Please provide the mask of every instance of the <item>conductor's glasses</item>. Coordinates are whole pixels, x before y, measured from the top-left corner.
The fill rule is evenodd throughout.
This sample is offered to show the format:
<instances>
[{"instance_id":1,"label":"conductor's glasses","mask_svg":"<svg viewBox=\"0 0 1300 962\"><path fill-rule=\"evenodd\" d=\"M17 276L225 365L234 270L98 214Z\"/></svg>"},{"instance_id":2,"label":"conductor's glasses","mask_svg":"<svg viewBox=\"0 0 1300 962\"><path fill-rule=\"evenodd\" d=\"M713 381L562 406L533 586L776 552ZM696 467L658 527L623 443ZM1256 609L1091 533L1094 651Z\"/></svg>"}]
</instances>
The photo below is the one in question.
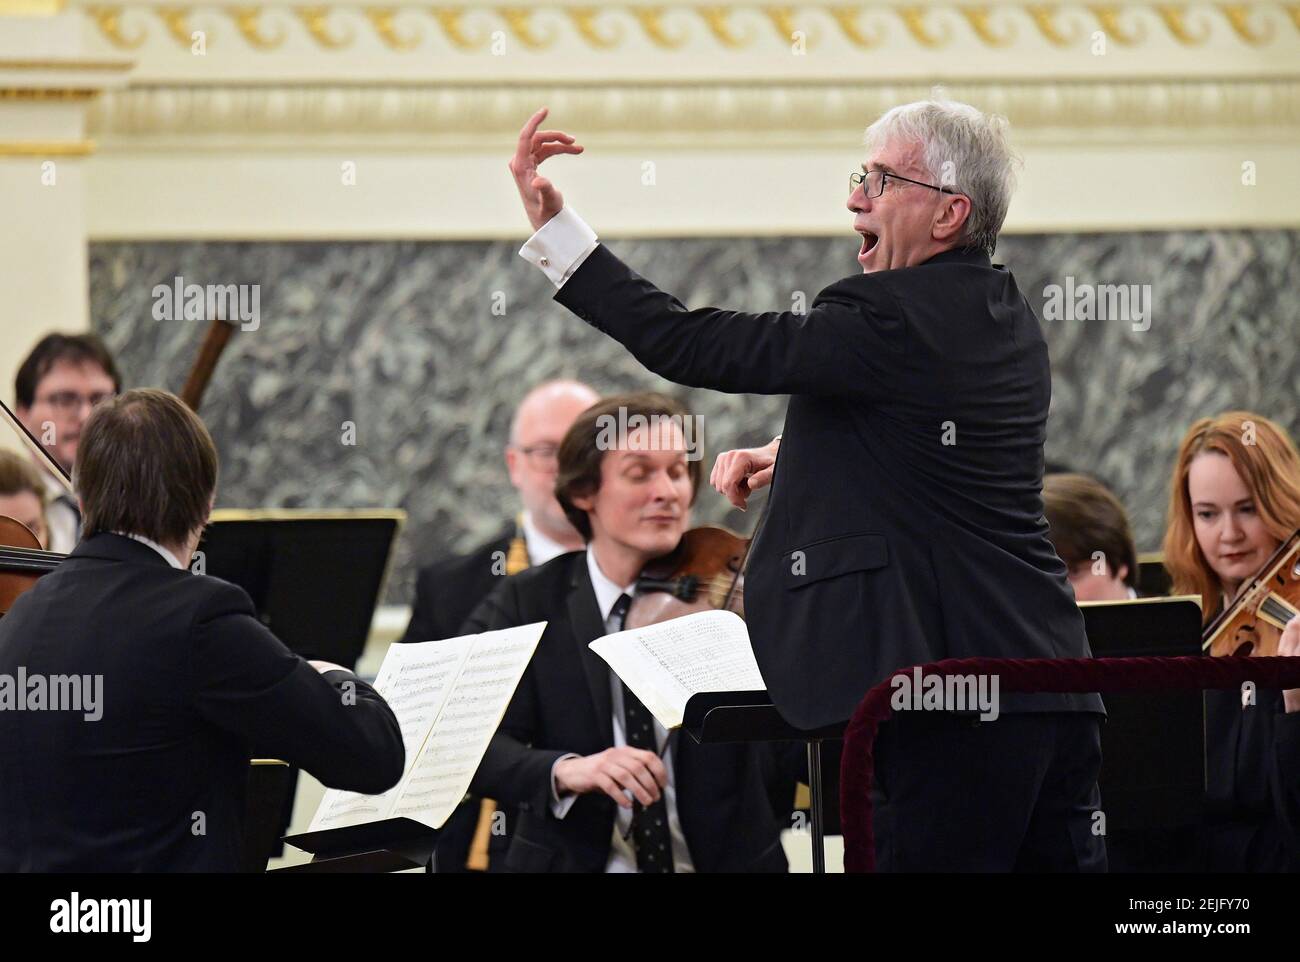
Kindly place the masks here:
<instances>
[{"instance_id":1,"label":"conductor's glasses","mask_svg":"<svg viewBox=\"0 0 1300 962\"><path fill-rule=\"evenodd\" d=\"M956 191L946 187L940 187L904 177L895 173L874 169L866 172L854 172L849 176L850 194L860 185L864 185L865 196L869 199L879 197L883 193L886 179L890 178L945 193L956 193Z\"/></svg>"}]
</instances>

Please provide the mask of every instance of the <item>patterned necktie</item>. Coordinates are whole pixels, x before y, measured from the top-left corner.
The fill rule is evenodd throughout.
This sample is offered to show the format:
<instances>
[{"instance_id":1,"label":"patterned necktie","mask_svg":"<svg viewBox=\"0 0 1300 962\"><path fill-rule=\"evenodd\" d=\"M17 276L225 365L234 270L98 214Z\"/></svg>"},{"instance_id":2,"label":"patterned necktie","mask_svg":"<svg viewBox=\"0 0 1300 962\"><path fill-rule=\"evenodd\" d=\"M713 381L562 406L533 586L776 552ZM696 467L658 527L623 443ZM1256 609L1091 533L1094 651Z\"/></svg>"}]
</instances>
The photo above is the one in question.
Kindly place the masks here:
<instances>
[{"instance_id":1,"label":"patterned necktie","mask_svg":"<svg viewBox=\"0 0 1300 962\"><path fill-rule=\"evenodd\" d=\"M675 872L665 796L661 793L659 800L647 808L635 803L633 813L631 838L635 849L638 872L659 874ZM658 753L653 715L627 686L621 682L623 691L624 721L627 746ZM627 594L622 594L611 611L617 631L622 629L631 600Z\"/></svg>"}]
</instances>

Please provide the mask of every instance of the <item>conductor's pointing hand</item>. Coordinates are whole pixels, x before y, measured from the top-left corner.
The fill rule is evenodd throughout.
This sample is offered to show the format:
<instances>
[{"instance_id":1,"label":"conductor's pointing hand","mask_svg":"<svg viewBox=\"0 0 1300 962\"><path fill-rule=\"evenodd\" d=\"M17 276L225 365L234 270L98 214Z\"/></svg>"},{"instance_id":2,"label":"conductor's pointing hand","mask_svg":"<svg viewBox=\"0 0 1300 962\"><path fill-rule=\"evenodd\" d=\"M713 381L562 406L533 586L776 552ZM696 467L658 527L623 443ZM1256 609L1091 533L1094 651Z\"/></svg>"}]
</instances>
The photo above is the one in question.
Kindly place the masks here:
<instances>
[{"instance_id":1,"label":"conductor's pointing hand","mask_svg":"<svg viewBox=\"0 0 1300 962\"><path fill-rule=\"evenodd\" d=\"M563 208L563 197L549 180L539 175L538 168L545 159L557 154L580 154L584 148L575 143L573 137L557 130L537 130L548 113L548 108L542 107L530 118L521 130L516 151L508 166L515 179L524 207L534 231L539 229Z\"/></svg>"},{"instance_id":2,"label":"conductor's pointing hand","mask_svg":"<svg viewBox=\"0 0 1300 962\"><path fill-rule=\"evenodd\" d=\"M729 450L718 455L710 477L710 483L736 507L745 510L750 494L771 483L780 440L779 436L762 448Z\"/></svg>"}]
</instances>

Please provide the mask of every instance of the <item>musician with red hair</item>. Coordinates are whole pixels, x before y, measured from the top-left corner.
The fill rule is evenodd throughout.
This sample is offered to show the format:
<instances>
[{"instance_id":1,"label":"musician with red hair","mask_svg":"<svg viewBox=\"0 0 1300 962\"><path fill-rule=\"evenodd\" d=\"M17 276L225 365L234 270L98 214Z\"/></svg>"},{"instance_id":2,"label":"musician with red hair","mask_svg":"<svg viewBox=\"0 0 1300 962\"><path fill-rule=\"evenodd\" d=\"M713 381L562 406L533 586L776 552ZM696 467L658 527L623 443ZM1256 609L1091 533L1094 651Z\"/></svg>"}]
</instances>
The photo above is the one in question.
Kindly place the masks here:
<instances>
[{"instance_id":1,"label":"musician with red hair","mask_svg":"<svg viewBox=\"0 0 1300 962\"><path fill-rule=\"evenodd\" d=\"M1300 453L1283 427L1260 415L1235 410L1193 423L1181 445L1171 485L1164 557L1176 594L1200 595L1206 625L1245 589L1272 555L1300 525ZM1204 841L1205 867L1212 871L1292 871L1300 869L1300 690L1247 690L1206 691L1207 819ZM1300 619L1293 619L1282 634L1278 654L1300 654Z\"/></svg>"}]
</instances>

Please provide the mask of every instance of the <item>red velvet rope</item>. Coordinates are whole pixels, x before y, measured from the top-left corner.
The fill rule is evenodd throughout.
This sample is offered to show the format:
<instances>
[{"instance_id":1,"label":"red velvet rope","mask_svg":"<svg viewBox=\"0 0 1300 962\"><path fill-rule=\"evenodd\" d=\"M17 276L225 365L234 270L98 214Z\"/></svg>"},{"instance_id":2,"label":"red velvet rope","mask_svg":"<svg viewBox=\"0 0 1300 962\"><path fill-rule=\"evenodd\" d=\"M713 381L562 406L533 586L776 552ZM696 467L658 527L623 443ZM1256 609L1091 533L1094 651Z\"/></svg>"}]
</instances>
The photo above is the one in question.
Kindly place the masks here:
<instances>
[{"instance_id":1,"label":"red velvet rope","mask_svg":"<svg viewBox=\"0 0 1300 962\"><path fill-rule=\"evenodd\" d=\"M1004 659L986 658L952 659L920 666L921 676L952 674L998 676L998 692L1068 693L1175 690L1180 689L1231 689L1249 680L1262 689L1300 688L1300 657L1210 657L1192 656L1085 659ZM866 694L846 728L841 763L840 807L846 872L872 872L875 865L871 794L874 766L874 744L879 725L892 716L893 677L902 676L914 677L915 668L908 667L896 671Z\"/></svg>"}]
</instances>

